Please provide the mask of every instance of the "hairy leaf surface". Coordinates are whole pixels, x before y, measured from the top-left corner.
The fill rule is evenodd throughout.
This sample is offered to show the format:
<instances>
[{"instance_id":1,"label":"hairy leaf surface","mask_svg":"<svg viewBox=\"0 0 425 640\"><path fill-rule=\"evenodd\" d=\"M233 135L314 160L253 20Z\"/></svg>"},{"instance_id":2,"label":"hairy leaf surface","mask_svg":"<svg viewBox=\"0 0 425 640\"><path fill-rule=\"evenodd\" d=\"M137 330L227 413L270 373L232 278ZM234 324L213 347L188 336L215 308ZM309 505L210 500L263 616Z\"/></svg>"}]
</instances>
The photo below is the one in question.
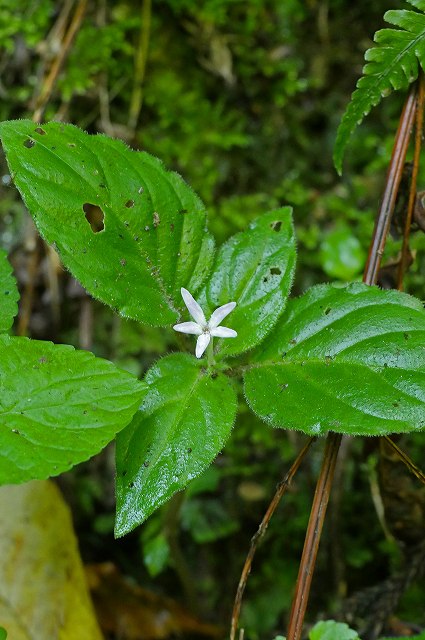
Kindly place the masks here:
<instances>
[{"instance_id":1,"label":"hairy leaf surface","mask_svg":"<svg viewBox=\"0 0 425 640\"><path fill-rule=\"evenodd\" d=\"M237 405L235 391L230 381L222 374L208 373L194 357L184 354L173 354L162 359L148 371L145 380L149 387L140 410L126 429L117 436L117 506L116 535L121 536L131 531L177 491L182 489L214 460L229 436L235 417Z\"/></svg>"},{"instance_id":2,"label":"hairy leaf surface","mask_svg":"<svg viewBox=\"0 0 425 640\"><path fill-rule=\"evenodd\" d=\"M327 285L314 287L302 297L290 302L285 314L257 356L257 363L245 374L245 391L249 404L258 415L276 426L301 430L313 435L325 434L328 430L350 434L371 435L416 431L425 428L425 312L420 302L414 298L396 291L385 291L357 283L344 288Z\"/></svg>"},{"instance_id":3,"label":"hairy leaf surface","mask_svg":"<svg viewBox=\"0 0 425 640\"><path fill-rule=\"evenodd\" d=\"M98 452L122 429L128 424L139 405L146 385L129 374L116 368L112 363L94 356L88 352L75 350L71 347L23 338L0 337L0 426L1 438L0 461L0 484L15 483L57 475Z\"/></svg>"},{"instance_id":4,"label":"hairy leaf surface","mask_svg":"<svg viewBox=\"0 0 425 640\"><path fill-rule=\"evenodd\" d=\"M12 274L12 270L4 251L0 250L0 333L8 331L12 325L15 316L17 312L17 302L19 298L19 294L17 289L16 282Z\"/></svg>"},{"instance_id":5,"label":"hairy leaf surface","mask_svg":"<svg viewBox=\"0 0 425 640\"><path fill-rule=\"evenodd\" d=\"M146 153L130 150L123 142L100 135L88 135L74 126L54 122L38 126L27 120L0 123L0 135L13 178L43 237L57 249L65 265L92 295L118 310L121 314L149 324L160 326L172 323L177 317L176 309L181 306L180 287L184 286L194 292L199 289L208 274L214 253L212 237L206 232L206 213L202 202L178 174L167 171L159 160Z\"/></svg>"},{"instance_id":6,"label":"hairy leaf surface","mask_svg":"<svg viewBox=\"0 0 425 640\"><path fill-rule=\"evenodd\" d=\"M220 341L220 352L227 355L238 354L258 344L270 331L284 310L292 283L295 268L296 254L295 238L292 223L292 209L288 206L261 216L252 222L248 230L237 234L229 239L219 250L213 271L202 295L204 299L201 304L205 301L211 312L219 306L231 301L237 301L237 307L222 323L237 331L238 338Z\"/></svg>"},{"instance_id":7,"label":"hairy leaf surface","mask_svg":"<svg viewBox=\"0 0 425 640\"><path fill-rule=\"evenodd\" d=\"M377 31L374 37L376 45L366 51L365 56L366 63L363 69L363 76L357 81L357 87L345 112L338 129L334 152L334 164L340 174L342 170L342 161L346 146L352 133L374 106L380 102L382 97L386 96L394 90L404 89L417 78L419 65L425 69L425 4L425 0L408 0L408 2L422 12L407 10L392 10L385 13L384 18L387 22L400 28L398 29L384 29Z\"/></svg>"}]
</instances>

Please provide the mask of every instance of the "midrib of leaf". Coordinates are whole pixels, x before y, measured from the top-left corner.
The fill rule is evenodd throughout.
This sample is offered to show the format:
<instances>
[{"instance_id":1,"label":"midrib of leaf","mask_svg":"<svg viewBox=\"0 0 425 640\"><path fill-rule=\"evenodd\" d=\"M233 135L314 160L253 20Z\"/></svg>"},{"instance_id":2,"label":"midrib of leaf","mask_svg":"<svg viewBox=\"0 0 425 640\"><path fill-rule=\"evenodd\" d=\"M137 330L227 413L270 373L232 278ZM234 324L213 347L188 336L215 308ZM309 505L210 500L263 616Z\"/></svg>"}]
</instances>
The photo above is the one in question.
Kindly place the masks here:
<instances>
[{"instance_id":1,"label":"midrib of leaf","mask_svg":"<svg viewBox=\"0 0 425 640\"><path fill-rule=\"evenodd\" d=\"M89 152L96 162L102 172L102 176L97 176L92 185L87 176L87 172L81 173L39 139L35 140L30 134L28 137L34 140L36 144L41 146L44 150L62 164L72 171L77 177L85 182L93 192L97 202L96 185L99 178L103 180L107 187L109 209L105 214L105 226L107 223L107 217L112 216L115 222L118 222L122 233L131 244L134 242L131 233L121 222L120 218L114 213L111 198L111 188L101 161L92 151L89 146L84 145L84 152ZM177 313L173 300L167 292L163 279L160 274L160 270L156 270L151 276L156 280L165 301L171 309ZM156 260L152 260L152 258L146 250L144 250L141 244L137 242L137 248L142 260L147 258L152 262L158 262L154 265L159 267L160 257L157 252ZM165 167L162 176L167 182L171 188L181 208L183 208L183 203L177 191L169 179ZM154 199L152 196L152 192L147 185L144 178L141 174L138 166L133 167L144 184L144 189L151 199L152 205L154 205ZM119 155L125 164L129 163L123 150L114 146L112 150ZM183 230L185 222L185 216L181 215L183 219L179 226L180 238L180 251L183 238ZM34 175L38 180L40 177L25 165L25 170ZM174 271L177 277L177 260L174 263ZM77 257L73 253L73 259L77 262ZM80 268L84 266L79 259ZM73 191L68 190L71 194L75 195ZM43 180L49 182L48 178ZM173 284L175 286L175 278Z\"/></svg>"},{"instance_id":2,"label":"midrib of leaf","mask_svg":"<svg viewBox=\"0 0 425 640\"><path fill-rule=\"evenodd\" d=\"M354 368L366 369L374 373L379 374L381 369L376 370L372 367L365 365L348 361L342 361L327 363L323 360L316 359L304 360L274 363L270 366L276 366L280 368L289 368L293 365L298 365L299 377L303 377L307 384L318 389L321 395L325 395L333 401L337 400L339 402L362 414L367 414L385 421L389 419L367 411L359 409L342 398L338 395L330 393L327 387L314 378L309 377L306 372L306 365L313 364L317 364L325 367L334 365L349 365ZM402 395L410 402L415 401L419 407L423 407L423 402L408 394L404 391L394 387L382 377L380 379L382 384L392 391L396 390L398 395ZM262 368L257 365L253 365L252 369Z\"/></svg>"},{"instance_id":3,"label":"midrib of leaf","mask_svg":"<svg viewBox=\"0 0 425 640\"><path fill-rule=\"evenodd\" d=\"M245 371L250 371L254 369L260 369L272 366L279 366L279 367L295 365L302 367L310 365L321 365L326 367L334 365L348 365L354 367L359 367L367 369L376 373L380 373L384 368L380 365L371 365L356 361L352 358L347 358L341 357L342 351L335 354L331 354L322 356L316 356L312 357L307 354L299 356L291 357L290 352L287 353L282 360L277 361L272 359L253 364L245 368ZM385 369L392 370L411 371L425 374L425 364L423 369L412 369L401 367L396 367L388 365Z\"/></svg>"},{"instance_id":4,"label":"midrib of leaf","mask_svg":"<svg viewBox=\"0 0 425 640\"><path fill-rule=\"evenodd\" d=\"M165 300L170 308L177 313L177 310L174 305L174 302L167 292L163 279L160 274L160 270L155 270L153 277L157 282L160 290ZM141 179L147 192L151 198L152 205L154 205L154 200L152 197L152 192L147 185L144 178L141 176L138 165L133 167L133 168ZM116 149L114 148L123 160L125 164L128 164L128 160L123 150L118 147L118 144ZM148 258L152 260L148 253L143 251L141 244L137 242L137 247L141 255L144 259ZM128 240L129 237L132 243L133 239L130 232L122 225L124 232ZM160 258L157 246L156 255L155 266L159 266ZM172 184L170 184L176 197L180 204L182 204L180 197L177 193ZM164 172L163 177L166 177L167 182L170 183L164 167ZM114 215L114 219L120 221L118 217ZM108 187L108 193L112 192ZM103 173L104 171L100 161L100 165L102 168ZM175 268L177 263L174 264ZM110 207L112 207L110 201ZM106 224L106 218L105 220L105 226Z\"/></svg>"},{"instance_id":5,"label":"midrib of leaf","mask_svg":"<svg viewBox=\"0 0 425 640\"><path fill-rule=\"evenodd\" d=\"M302 348L307 341L318 336L323 331L331 329L335 329L336 325L341 322L345 323L347 318L351 315L373 307L373 309L384 309L387 307L396 307L400 308L400 304L396 301L392 302L387 301L377 302L373 299L365 300L368 304L364 304L360 307L354 307L337 316L337 308L335 311L335 318L329 318L330 321L325 324L318 326L316 331L307 332L312 328L313 323L304 326L302 332L293 334L298 338L297 345L287 352L290 353L298 348ZM398 334L404 331L415 332L425 331L425 314L424 316L424 329L419 329L407 328L396 330L392 330L382 333L370 334L365 338L358 341L359 343L366 339L394 334ZM288 318L288 323L293 323L302 315L316 305L318 301L305 308L301 308L293 315ZM421 313L422 310L416 307L403 305L401 308L412 313ZM333 300L325 299L319 301L324 303L322 306L329 304L333 304ZM375 330L380 331L379 326ZM353 344L348 345L353 347Z\"/></svg>"},{"instance_id":6,"label":"midrib of leaf","mask_svg":"<svg viewBox=\"0 0 425 640\"><path fill-rule=\"evenodd\" d=\"M251 282L254 278L256 273L261 270L261 266L257 265L252 271L247 281L242 290L240 297L240 302L241 306L243 305L244 297L248 290L251 285ZM259 299L246 303L251 304L266 297L273 295L278 288L280 291L280 287L276 287L275 289L270 291ZM276 250L265 257L265 259L270 260L279 255L281 248ZM286 262L285 273L281 277L281 282L288 271L289 264L287 260ZM264 246L267 242L266 239L263 243L263 249L262 254L264 251Z\"/></svg>"},{"instance_id":7,"label":"midrib of leaf","mask_svg":"<svg viewBox=\"0 0 425 640\"><path fill-rule=\"evenodd\" d=\"M389 79L394 68L397 68L397 64L409 51L419 41L425 36L425 30L423 30L420 35L416 38L396 56L393 61L389 66L386 66L384 72L376 71L376 72L364 75L363 77L372 79L375 75L376 80L369 89L364 89L366 91L378 90L380 92L380 87L382 84L384 79L388 79L385 86L391 85L391 90L394 90ZM382 64L382 62L377 62L374 60L367 61L366 66L369 64L375 65ZM361 88L357 88L357 90L364 90ZM403 69L402 71L405 76L405 73ZM416 57L415 51L413 54ZM366 93L365 98L368 97ZM409 79L407 79L409 83Z\"/></svg>"},{"instance_id":8,"label":"midrib of leaf","mask_svg":"<svg viewBox=\"0 0 425 640\"><path fill-rule=\"evenodd\" d=\"M184 398L184 402L181 402L181 395L178 400L179 406L173 422L167 430L161 430L161 437L159 441L158 440L156 446L157 452L159 449L159 454L157 454L152 462L156 464L160 458L162 453L165 449L165 446L169 439L169 433L174 432L177 426L181 421L183 413L184 413L191 398L194 393L197 386L205 376L201 371L198 371L194 381L187 394L183 394ZM162 403L160 407L147 416L147 419L154 418L156 413L168 405L176 403L176 398L174 397ZM160 443L158 447L158 442Z\"/></svg>"}]
</instances>

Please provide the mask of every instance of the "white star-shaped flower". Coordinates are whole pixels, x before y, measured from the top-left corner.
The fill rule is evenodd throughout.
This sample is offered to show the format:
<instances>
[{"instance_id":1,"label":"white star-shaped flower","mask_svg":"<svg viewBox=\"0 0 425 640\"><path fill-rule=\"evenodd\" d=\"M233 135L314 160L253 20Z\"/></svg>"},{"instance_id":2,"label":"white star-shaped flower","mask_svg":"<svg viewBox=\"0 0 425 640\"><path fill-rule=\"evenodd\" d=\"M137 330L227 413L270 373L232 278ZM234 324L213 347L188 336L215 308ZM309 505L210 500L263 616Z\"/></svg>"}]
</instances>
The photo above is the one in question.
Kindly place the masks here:
<instances>
[{"instance_id":1,"label":"white star-shaped flower","mask_svg":"<svg viewBox=\"0 0 425 640\"><path fill-rule=\"evenodd\" d=\"M232 338L237 337L237 332L230 328L218 326L221 322L236 306L236 302L230 302L217 308L212 314L208 322L200 306L195 300L188 290L181 288L181 293L186 306L194 321L186 322L174 325L173 329L179 332L196 335L198 336L195 353L197 358L201 358L208 346L212 337Z\"/></svg>"}]
</instances>

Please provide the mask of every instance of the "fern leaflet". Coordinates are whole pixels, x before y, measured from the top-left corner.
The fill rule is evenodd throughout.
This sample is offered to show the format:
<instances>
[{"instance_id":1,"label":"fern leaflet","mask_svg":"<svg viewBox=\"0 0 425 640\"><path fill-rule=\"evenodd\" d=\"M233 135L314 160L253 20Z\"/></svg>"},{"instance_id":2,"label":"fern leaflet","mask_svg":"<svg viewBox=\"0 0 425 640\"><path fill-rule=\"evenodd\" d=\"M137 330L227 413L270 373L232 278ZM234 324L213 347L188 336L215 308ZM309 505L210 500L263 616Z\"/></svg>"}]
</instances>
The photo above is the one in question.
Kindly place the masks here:
<instances>
[{"instance_id":1,"label":"fern leaflet","mask_svg":"<svg viewBox=\"0 0 425 640\"><path fill-rule=\"evenodd\" d=\"M358 81L350 102L343 116L337 132L337 136L334 151L334 163L339 175L342 171L342 163L345 150L352 133L374 106L380 102L382 97L389 95L392 91L407 88L409 84L417 79L419 66L425 69L425 0L406 0L421 12L409 10L391 10L386 12L384 16L385 21L400 28L396 29L388 28L377 31L374 37L375 46L367 50L365 54L366 63L363 69L363 75Z\"/></svg>"}]
</instances>

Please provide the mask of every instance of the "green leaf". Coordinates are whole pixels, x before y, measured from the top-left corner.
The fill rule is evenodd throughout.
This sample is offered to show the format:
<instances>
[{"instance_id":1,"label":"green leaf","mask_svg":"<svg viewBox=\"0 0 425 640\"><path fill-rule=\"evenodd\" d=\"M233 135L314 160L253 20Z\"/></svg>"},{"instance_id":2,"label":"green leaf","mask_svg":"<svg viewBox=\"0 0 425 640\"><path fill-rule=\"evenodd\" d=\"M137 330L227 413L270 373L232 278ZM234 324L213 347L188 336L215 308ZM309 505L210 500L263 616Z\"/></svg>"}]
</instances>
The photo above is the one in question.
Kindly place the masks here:
<instances>
[{"instance_id":1,"label":"green leaf","mask_svg":"<svg viewBox=\"0 0 425 640\"><path fill-rule=\"evenodd\" d=\"M202 202L177 174L167 171L159 160L143 152L132 151L123 142L100 135L89 135L73 126L54 122L37 126L29 120L0 123L0 135L13 178L43 237L57 249L65 265L92 295L115 308L123 315L148 324L159 326L172 323L177 317L176 309L182 305L179 287L183 286L194 292L200 288L208 274L213 257L213 239L206 231L206 213Z\"/></svg>"},{"instance_id":2,"label":"green leaf","mask_svg":"<svg viewBox=\"0 0 425 640\"><path fill-rule=\"evenodd\" d=\"M2 627L0 627L0 640L6 640L7 638L7 634L6 630Z\"/></svg>"},{"instance_id":3,"label":"green leaf","mask_svg":"<svg viewBox=\"0 0 425 640\"><path fill-rule=\"evenodd\" d=\"M170 552L169 544L165 535L163 532L159 532L157 535L150 538L143 542L143 560L150 576L155 577L161 573L164 570L168 563Z\"/></svg>"},{"instance_id":4,"label":"green leaf","mask_svg":"<svg viewBox=\"0 0 425 640\"><path fill-rule=\"evenodd\" d=\"M0 335L0 427L1 431L0 484L15 483L57 475L98 452L114 437L116 433L128 424L139 405L146 386L128 373L119 370L111 363L84 351L75 351L73 347Z\"/></svg>"},{"instance_id":5,"label":"green leaf","mask_svg":"<svg viewBox=\"0 0 425 640\"><path fill-rule=\"evenodd\" d=\"M173 354L162 359L147 372L146 379L148 391L140 410L127 428L120 433L117 439L117 508L116 535L121 536L131 531L177 491L182 489L214 460L229 436L235 417L237 404L235 391L230 381L224 375L206 371L194 357L184 354Z\"/></svg>"},{"instance_id":6,"label":"green leaf","mask_svg":"<svg viewBox=\"0 0 425 640\"><path fill-rule=\"evenodd\" d=\"M376 105L393 90L406 89L418 76L419 63L425 70L425 15L411 10L393 10L385 13L384 18L387 22L401 29L383 29L376 32L374 38L376 45L366 51L365 56L366 63L363 69L363 76L358 80L356 89L339 125L334 151L334 163L337 170L341 175L343 156L350 137L357 126L370 111ZM407 0L421 12L425 11L425 0Z\"/></svg>"},{"instance_id":7,"label":"green leaf","mask_svg":"<svg viewBox=\"0 0 425 640\"><path fill-rule=\"evenodd\" d=\"M238 338L221 341L219 349L222 354L229 355L238 354L258 344L270 331L284 310L292 283L295 268L296 252L294 232L292 224L292 207L284 207L261 216L252 222L248 230L237 234L228 240L219 250L213 271L202 295L209 308L210 312L219 306L231 301L237 301L237 308L224 320L224 325L237 330Z\"/></svg>"},{"instance_id":8,"label":"green leaf","mask_svg":"<svg viewBox=\"0 0 425 640\"><path fill-rule=\"evenodd\" d=\"M257 363L245 374L245 392L252 409L262 418L274 425L290 429L298 429L312 435L325 434L328 430L354 435L380 435L397 432L416 431L425 428L425 312L420 302L414 298L396 291L385 291L358 283L343 288L327 285L314 286L301 298L291 301L285 314L257 357Z\"/></svg>"},{"instance_id":9,"label":"green leaf","mask_svg":"<svg viewBox=\"0 0 425 640\"><path fill-rule=\"evenodd\" d=\"M218 500L195 499L185 500L181 510L181 525L182 529L190 532L194 540L199 544L204 544L212 542L230 535L239 529L239 525Z\"/></svg>"},{"instance_id":10,"label":"green leaf","mask_svg":"<svg viewBox=\"0 0 425 640\"><path fill-rule=\"evenodd\" d=\"M5 332L9 330L12 325L15 316L17 312L17 302L19 298L19 294L17 289L16 282L12 274L12 270L4 251L0 250L0 332Z\"/></svg>"},{"instance_id":11,"label":"green leaf","mask_svg":"<svg viewBox=\"0 0 425 640\"><path fill-rule=\"evenodd\" d=\"M365 252L359 240L353 234L353 230L347 225L341 224L325 234L320 247L320 262L325 273L334 278L338 278L344 281L349 281L359 274L363 269L366 257Z\"/></svg>"},{"instance_id":12,"label":"green leaf","mask_svg":"<svg viewBox=\"0 0 425 640\"><path fill-rule=\"evenodd\" d=\"M11 485L0 487L0 600L0 622L8 630L9 640L104 640L95 615L86 580L85 572L78 548L78 542L73 528L71 512L56 484L50 481L34 481L17 486Z\"/></svg>"},{"instance_id":13,"label":"green leaf","mask_svg":"<svg viewBox=\"0 0 425 640\"><path fill-rule=\"evenodd\" d=\"M348 624L333 621L333 620L319 621L311 630L309 634L309 640L360 640L357 632L349 628Z\"/></svg>"}]
</instances>

